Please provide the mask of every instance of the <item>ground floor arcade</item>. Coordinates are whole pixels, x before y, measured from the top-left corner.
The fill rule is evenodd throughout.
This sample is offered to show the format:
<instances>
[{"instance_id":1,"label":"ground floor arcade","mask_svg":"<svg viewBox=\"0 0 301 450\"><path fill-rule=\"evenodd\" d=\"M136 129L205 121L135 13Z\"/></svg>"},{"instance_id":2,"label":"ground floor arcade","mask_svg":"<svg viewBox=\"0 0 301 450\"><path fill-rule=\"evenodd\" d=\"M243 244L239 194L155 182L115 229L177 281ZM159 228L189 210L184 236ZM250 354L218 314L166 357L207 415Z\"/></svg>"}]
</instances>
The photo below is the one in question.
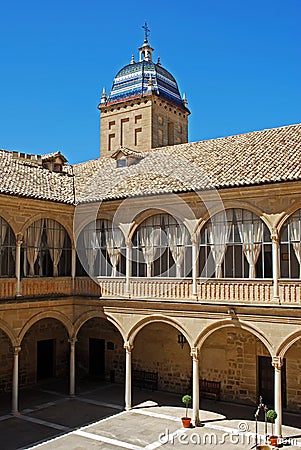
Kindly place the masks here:
<instances>
[{"instance_id":1,"label":"ground floor arcade","mask_svg":"<svg viewBox=\"0 0 301 450\"><path fill-rule=\"evenodd\" d=\"M202 313L188 309L187 305L180 311L171 309L164 311L152 308L145 310L103 305L96 302L75 305L70 315L70 304L61 307L49 304L38 312L38 304L27 316L23 324L15 318L11 323L2 315L0 326L0 357L1 361L0 388L2 392L12 391L12 413L17 414L19 410L18 397L19 389L53 377L68 380L68 392L71 397L76 395L78 381L86 377L124 384L125 407L128 411L132 406L132 370L143 370L158 373L158 390L183 394L191 390L193 399L193 412L195 421L199 420L199 380L203 378L221 382L221 400L256 406L260 394L270 408L274 407L278 413L277 433L281 435L282 409L301 413L301 328L299 324L276 316L259 314L255 317L237 310L221 311L203 308ZM12 323L20 325L13 329Z\"/></svg>"}]
</instances>

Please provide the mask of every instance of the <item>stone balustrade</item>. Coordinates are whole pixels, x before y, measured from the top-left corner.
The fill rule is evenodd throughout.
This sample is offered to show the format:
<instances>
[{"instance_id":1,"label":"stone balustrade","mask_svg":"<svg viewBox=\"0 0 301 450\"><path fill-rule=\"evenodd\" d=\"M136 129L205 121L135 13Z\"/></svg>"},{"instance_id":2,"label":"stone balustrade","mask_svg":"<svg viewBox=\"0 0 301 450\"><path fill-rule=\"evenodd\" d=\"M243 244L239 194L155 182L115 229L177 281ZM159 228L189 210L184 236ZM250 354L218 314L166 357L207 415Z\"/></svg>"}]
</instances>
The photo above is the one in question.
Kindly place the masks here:
<instances>
[{"instance_id":1,"label":"stone balustrade","mask_svg":"<svg viewBox=\"0 0 301 450\"><path fill-rule=\"evenodd\" d=\"M253 280L233 279L221 279L217 280L213 279L206 280L198 279L198 300L205 302L215 302L238 303L273 303L273 295L272 291L273 284L272 280L252 279Z\"/></svg>"},{"instance_id":2,"label":"stone balustrade","mask_svg":"<svg viewBox=\"0 0 301 450\"><path fill-rule=\"evenodd\" d=\"M124 277L98 277L97 283L88 277L77 277L73 280L69 277L49 277L23 278L20 284L20 298L64 296L70 296L75 295L108 298L155 299L178 300L187 300L203 302L240 303L256 304L265 303L275 304L273 297L273 280L218 279L197 279L197 297L192 296L192 279L166 278L138 278L132 277L130 281L130 293L126 293L126 281ZM296 280L286 280L280 279L279 284L280 303L284 305L301 305L301 282ZM16 278L0 278L0 299L12 299L16 297L17 283Z\"/></svg>"}]
</instances>

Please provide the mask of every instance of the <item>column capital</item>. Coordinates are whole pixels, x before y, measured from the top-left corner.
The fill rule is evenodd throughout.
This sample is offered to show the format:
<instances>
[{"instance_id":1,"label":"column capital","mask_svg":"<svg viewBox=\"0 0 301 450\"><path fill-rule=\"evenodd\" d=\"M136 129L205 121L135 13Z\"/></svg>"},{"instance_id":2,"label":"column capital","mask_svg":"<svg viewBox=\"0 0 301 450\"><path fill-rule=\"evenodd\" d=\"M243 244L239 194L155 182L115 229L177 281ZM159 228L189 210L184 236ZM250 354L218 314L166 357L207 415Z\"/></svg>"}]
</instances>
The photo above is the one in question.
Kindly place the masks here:
<instances>
[{"instance_id":1,"label":"column capital","mask_svg":"<svg viewBox=\"0 0 301 450\"><path fill-rule=\"evenodd\" d=\"M279 242L279 237L278 230L276 228L272 228L271 237L271 238L273 242L278 244Z\"/></svg>"},{"instance_id":2,"label":"column capital","mask_svg":"<svg viewBox=\"0 0 301 450\"><path fill-rule=\"evenodd\" d=\"M17 233L16 236L16 244L17 246L21 246L23 242L23 233Z\"/></svg>"},{"instance_id":3,"label":"column capital","mask_svg":"<svg viewBox=\"0 0 301 450\"><path fill-rule=\"evenodd\" d=\"M131 248L132 244L132 240L128 237L126 239L126 247Z\"/></svg>"},{"instance_id":4,"label":"column capital","mask_svg":"<svg viewBox=\"0 0 301 450\"><path fill-rule=\"evenodd\" d=\"M193 233L191 236L191 242L193 245L197 245L198 243L199 238L198 233Z\"/></svg>"},{"instance_id":5,"label":"column capital","mask_svg":"<svg viewBox=\"0 0 301 450\"><path fill-rule=\"evenodd\" d=\"M75 345L76 341L77 343L77 338L75 337L71 337L73 338L69 338L68 341L71 345Z\"/></svg>"},{"instance_id":6,"label":"column capital","mask_svg":"<svg viewBox=\"0 0 301 450\"><path fill-rule=\"evenodd\" d=\"M193 347L191 348L191 352L190 354L193 360L198 360L200 351L198 347Z\"/></svg>"},{"instance_id":7,"label":"column capital","mask_svg":"<svg viewBox=\"0 0 301 450\"><path fill-rule=\"evenodd\" d=\"M134 346L128 341L124 343L124 348L126 351L126 352L130 353L132 350Z\"/></svg>"},{"instance_id":8,"label":"column capital","mask_svg":"<svg viewBox=\"0 0 301 450\"><path fill-rule=\"evenodd\" d=\"M21 350L21 346L15 346L14 345L13 350L14 355L20 354L19 353Z\"/></svg>"},{"instance_id":9,"label":"column capital","mask_svg":"<svg viewBox=\"0 0 301 450\"><path fill-rule=\"evenodd\" d=\"M271 363L273 367L277 370L281 370L281 368L283 365L283 358L282 358L279 356L276 356L272 357L272 363Z\"/></svg>"}]
</instances>

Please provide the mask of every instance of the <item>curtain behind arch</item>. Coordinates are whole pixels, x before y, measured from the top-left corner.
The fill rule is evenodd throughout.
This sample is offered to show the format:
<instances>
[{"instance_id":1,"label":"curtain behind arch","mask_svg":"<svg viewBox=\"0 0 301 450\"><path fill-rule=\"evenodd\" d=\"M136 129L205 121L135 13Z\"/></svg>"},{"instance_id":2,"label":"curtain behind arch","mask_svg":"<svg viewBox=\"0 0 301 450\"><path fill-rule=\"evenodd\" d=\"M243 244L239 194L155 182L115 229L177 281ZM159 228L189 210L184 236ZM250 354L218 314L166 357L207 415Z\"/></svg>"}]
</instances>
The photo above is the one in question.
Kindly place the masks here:
<instances>
[{"instance_id":1,"label":"curtain behind arch","mask_svg":"<svg viewBox=\"0 0 301 450\"><path fill-rule=\"evenodd\" d=\"M289 223L290 237L295 254L299 264L299 278L301 278L301 239L300 222L299 217L292 217Z\"/></svg>"},{"instance_id":2,"label":"curtain behind arch","mask_svg":"<svg viewBox=\"0 0 301 450\"><path fill-rule=\"evenodd\" d=\"M94 274L94 265L100 245L96 230L96 226L94 222L92 222L85 227L84 230L83 234L87 260L88 264L88 273L93 276Z\"/></svg>"},{"instance_id":3,"label":"curtain behind arch","mask_svg":"<svg viewBox=\"0 0 301 450\"><path fill-rule=\"evenodd\" d=\"M34 266L38 256L40 248L41 240L43 229L44 223L44 219L40 219L35 222L27 229L26 236L26 258L28 262L29 266L29 276L34 276ZM26 261L24 258L24 270L26 265ZM23 271L26 273L26 270Z\"/></svg>"},{"instance_id":4,"label":"curtain behind arch","mask_svg":"<svg viewBox=\"0 0 301 450\"><path fill-rule=\"evenodd\" d=\"M170 218L166 230L168 238L168 242L171 253L176 265L176 277L180 277L183 276L183 263L186 247L189 237L186 227L184 225L180 225L174 218Z\"/></svg>"},{"instance_id":5,"label":"curtain behind arch","mask_svg":"<svg viewBox=\"0 0 301 450\"><path fill-rule=\"evenodd\" d=\"M160 240L161 231L161 227L160 216L156 215L147 219L141 226L139 229L139 235L142 246L141 248L147 268L147 277L152 277L152 264L155 260Z\"/></svg>"},{"instance_id":6,"label":"curtain behind arch","mask_svg":"<svg viewBox=\"0 0 301 450\"><path fill-rule=\"evenodd\" d=\"M262 222L259 217L255 217L252 212L246 210L237 209L235 212L240 238L243 245L243 251L249 264L249 278L256 278L256 264L261 251L262 242L263 234L263 226Z\"/></svg>"},{"instance_id":7,"label":"curtain behind arch","mask_svg":"<svg viewBox=\"0 0 301 450\"><path fill-rule=\"evenodd\" d=\"M208 225L208 232L209 242L211 250L215 265L215 278L222 278L222 265L225 255L230 234L231 229L232 217L232 211L226 210L228 211L222 211L214 215Z\"/></svg>"},{"instance_id":8,"label":"curtain behind arch","mask_svg":"<svg viewBox=\"0 0 301 450\"><path fill-rule=\"evenodd\" d=\"M66 233L64 228L61 224L56 221L52 219L45 219L46 229L47 243L49 252L53 265L53 276L58 277L58 264L61 257Z\"/></svg>"},{"instance_id":9,"label":"curtain behind arch","mask_svg":"<svg viewBox=\"0 0 301 450\"><path fill-rule=\"evenodd\" d=\"M106 247L112 266L112 270L111 274L112 278L117 276L117 266L120 260L121 248L123 238L123 234L119 228L112 228L112 225L109 221L107 224L107 228L105 229Z\"/></svg>"},{"instance_id":10,"label":"curtain behind arch","mask_svg":"<svg viewBox=\"0 0 301 450\"><path fill-rule=\"evenodd\" d=\"M1 247L3 246L5 239L8 228L8 225L4 219L1 219L1 230L0 243Z\"/></svg>"}]
</instances>

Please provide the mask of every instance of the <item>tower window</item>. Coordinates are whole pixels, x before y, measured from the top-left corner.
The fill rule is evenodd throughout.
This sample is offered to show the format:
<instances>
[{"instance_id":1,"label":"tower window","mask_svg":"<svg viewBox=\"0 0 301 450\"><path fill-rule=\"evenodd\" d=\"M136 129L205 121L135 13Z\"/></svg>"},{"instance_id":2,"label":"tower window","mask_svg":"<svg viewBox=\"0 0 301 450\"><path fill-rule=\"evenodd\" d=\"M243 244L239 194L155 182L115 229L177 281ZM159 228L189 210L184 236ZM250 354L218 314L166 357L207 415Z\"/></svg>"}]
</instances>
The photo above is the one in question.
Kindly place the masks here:
<instances>
[{"instance_id":1,"label":"tower window","mask_svg":"<svg viewBox=\"0 0 301 450\"><path fill-rule=\"evenodd\" d=\"M139 120L143 119L142 118L142 115L141 114L136 116L135 117L135 124L137 124Z\"/></svg>"},{"instance_id":2,"label":"tower window","mask_svg":"<svg viewBox=\"0 0 301 450\"><path fill-rule=\"evenodd\" d=\"M109 130L111 130L114 125L115 127L115 121L110 121L109 124Z\"/></svg>"},{"instance_id":3,"label":"tower window","mask_svg":"<svg viewBox=\"0 0 301 450\"><path fill-rule=\"evenodd\" d=\"M120 130L120 145L123 146L124 144L124 143L126 132L125 128L127 123L129 123L129 118L123 118L125 119L121 119Z\"/></svg>"},{"instance_id":4,"label":"tower window","mask_svg":"<svg viewBox=\"0 0 301 450\"><path fill-rule=\"evenodd\" d=\"M163 145L163 131L162 129L158 129L158 145L161 146Z\"/></svg>"},{"instance_id":5,"label":"tower window","mask_svg":"<svg viewBox=\"0 0 301 450\"><path fill-rule=\"evenodd\" d=\"M139 145L138 140L139 142L139 133L143 132L142 131L142 128L136 128L135 131L135 143L134 141L135 146Z\"/></svg>"},{"instance_id":6,"label":"tower window","mask_svg":"<svg viewBox=\"0 0 301 450\"><path fill-rule=\"evenodd\" d=\"M171 122L169 122L168 125L168 145L173 145L174 143L174 124Z\"/></svg>"},{"instance_id":7,"label":"tower window","mask_svg":"<svg viewBox=\"0 0 301 450\"><path fill-rule=\"evenodd\" d=\"M108 151L112 151L113 147L113 142L115 137L115 133L111 133L113 134L109 134L108 139Z\"/></svg>"}]
</instances>

